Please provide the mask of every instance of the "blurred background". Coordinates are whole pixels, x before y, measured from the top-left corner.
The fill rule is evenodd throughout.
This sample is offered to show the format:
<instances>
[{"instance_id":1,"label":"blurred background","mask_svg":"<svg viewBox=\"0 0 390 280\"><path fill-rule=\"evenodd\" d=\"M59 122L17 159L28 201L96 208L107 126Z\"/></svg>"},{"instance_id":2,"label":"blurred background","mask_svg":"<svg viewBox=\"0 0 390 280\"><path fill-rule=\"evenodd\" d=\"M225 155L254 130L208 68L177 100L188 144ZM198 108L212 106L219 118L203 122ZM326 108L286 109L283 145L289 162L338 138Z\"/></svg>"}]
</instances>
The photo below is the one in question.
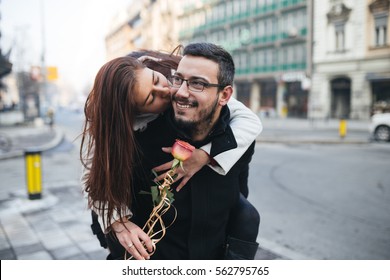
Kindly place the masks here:
<instances>
[{"instance_id":1,"label":"blurred background","mask_svg":"<svg viewBox=\"0 0 390 280\"><path fill-rule=\"evenodd\" d=\"M237 98L260 115L284 117L369 119L374 112L389 110L390 89L388 1L340 1L336 0L324 1L291 0L189 1L160 0L152 1L88 1L2 0L0 4L1 20L1 76L2 80L0 110L19 108L26 120L37 117L51 106L77 106L85 100L98 68L107 60L126 54L135 49L144 48L172 51L177 45L195 41L209 41L222 45L232 53L237 67L237 75L235 85Z\"/></svg>"},{"instance_id":2,"label":"blurred background","mask_svg":"<svg viewBox=\"0 0 390 280\"><path fill-rule=\"evenodd\" d=\"M97 259L106 256L89 230L89 217L80 192L79 136L83 120L83 107L98 69L107 61L135 50L145 48L171 52L177 45L200 41L209 41L223 46L232 54L236 65L234 92L236 98L256 113L263 122L264 130L258 138L250 176L250 199L259 210L262 220L258 240L261 244L257 259L390 259L390 116L390 4L389 0L179 0L0 0L0 145L0 223L0 258L5 259ZM29 174L25 171L24 150L38 146L42 156L42 199L29 201L26 186Z\"/></svg>"}]
</instances>

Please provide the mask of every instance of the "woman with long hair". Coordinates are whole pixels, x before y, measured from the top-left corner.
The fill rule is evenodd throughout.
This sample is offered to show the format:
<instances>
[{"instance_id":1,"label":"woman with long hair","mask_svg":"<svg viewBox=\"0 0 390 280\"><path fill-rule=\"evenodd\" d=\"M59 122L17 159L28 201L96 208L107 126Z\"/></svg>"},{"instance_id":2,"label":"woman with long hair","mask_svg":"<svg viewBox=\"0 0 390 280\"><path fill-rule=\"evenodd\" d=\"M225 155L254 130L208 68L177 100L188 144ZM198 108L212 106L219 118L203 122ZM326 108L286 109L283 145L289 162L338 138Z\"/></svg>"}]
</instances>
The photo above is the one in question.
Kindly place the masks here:
<instances>
[{"instance_id":1,"label":"woman with long hair","mask_svg":"<svg viewBox=\"0 0 390 280\"><path fill-rule=\"evenodd\" d=\"M130 244L134 244L135 250L130 251L135 259L149 259L149 253L153 250L151 240L139 226L131 222L133 195L132 191L133 169L139 158L134 132L146 129L148 123L156 118L170 106L170 87L167 79L177 67L181 57L177 55L143 50L129 55L111 60L101 67L96 76L93 87L86 101L84 110L85 119L80 150L81 161L84 167L83 182L85 192L88 198L89 207L97 213L106 234L112 230L120 243L125 249ZM176 181L181 180L179 188L183 186L194 174L207 164L217 172L221 174L227 173L231 167L245 151L261 131L261 123L256 115L236 100L232 100L228 105L231 112L231 126L237 139L238 147L232 151L228 151L232 156L227 160L210 159L209 154L211 143L200 149L195 150L191 158L184 162L186 173L178 173ZM166 169L170 163L166 165L155 168L159 171Z\"/></svg>"}]
</instances>

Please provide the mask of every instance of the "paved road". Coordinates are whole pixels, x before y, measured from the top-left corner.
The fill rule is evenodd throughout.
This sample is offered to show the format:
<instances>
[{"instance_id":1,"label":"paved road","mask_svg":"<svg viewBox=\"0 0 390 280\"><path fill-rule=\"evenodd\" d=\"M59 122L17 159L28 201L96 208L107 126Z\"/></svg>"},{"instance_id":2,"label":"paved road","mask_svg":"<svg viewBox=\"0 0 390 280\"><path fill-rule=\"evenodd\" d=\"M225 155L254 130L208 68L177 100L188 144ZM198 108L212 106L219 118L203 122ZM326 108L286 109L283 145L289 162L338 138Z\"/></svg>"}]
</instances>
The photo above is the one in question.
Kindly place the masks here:
<instances>
[{"instance_id":1,"label":"paved road","mask_svg":"<svg viewBox=\"0 0 390 280\"><path fill-rule=\"evenodd\" d=\"M14 145L13 154L0 154L0 172L1 176L0 187L0 259L104 259L106 254L90 231L90 217L80 190L79 180L80 168L78 157L78 148L79 144L75 138L81 126L80 121L80 115L70 115L63 118L63 122L52 131L45 127L2 127L1 131L8 133L15 143L25 143L20 145ZM264 132L260 135L258 142L318 142L344 143L360 141L369 142L366 130L367 122L354 122L350 124L350 134L344 139L340 139L338 135L338 122L334 121L313 123L306 120L283 120L268 119L263 121L264 125ZM42 200L31 201L27 199L26 194L23 152L23 146L35 146L43 145L47 148L54 144L57 148L42 154L44 184ZM256 259L282 259L287 258L282 253L266 249L269 244L265 244L258 252ZM68 123L70 116L74 120Z\"/></svg>"}]
</instances>

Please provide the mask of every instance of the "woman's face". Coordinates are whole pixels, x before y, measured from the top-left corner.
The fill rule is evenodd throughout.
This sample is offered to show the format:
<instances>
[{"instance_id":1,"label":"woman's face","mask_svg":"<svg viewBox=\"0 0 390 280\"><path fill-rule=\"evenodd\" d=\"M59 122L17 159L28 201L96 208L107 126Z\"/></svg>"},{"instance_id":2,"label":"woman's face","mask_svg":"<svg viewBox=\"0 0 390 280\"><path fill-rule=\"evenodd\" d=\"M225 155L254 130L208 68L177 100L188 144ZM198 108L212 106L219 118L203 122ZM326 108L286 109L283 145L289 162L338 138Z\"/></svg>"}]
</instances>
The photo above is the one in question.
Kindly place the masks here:
<instances>
[{"instance_id":1,"label":"woman's face","mask_svg":"<svg viewBox=\"0 0 390 280\"><path fill-rule=\"evenodd\" d=\"M144 69L137 70L137 78L138 82L136 87L136 91L135 100L137 108L140 113L160 113L166 110L170 106L171 102L170 90L168 82L165 76L158 72L145 67Z\"/></svg>"}]
</instances>

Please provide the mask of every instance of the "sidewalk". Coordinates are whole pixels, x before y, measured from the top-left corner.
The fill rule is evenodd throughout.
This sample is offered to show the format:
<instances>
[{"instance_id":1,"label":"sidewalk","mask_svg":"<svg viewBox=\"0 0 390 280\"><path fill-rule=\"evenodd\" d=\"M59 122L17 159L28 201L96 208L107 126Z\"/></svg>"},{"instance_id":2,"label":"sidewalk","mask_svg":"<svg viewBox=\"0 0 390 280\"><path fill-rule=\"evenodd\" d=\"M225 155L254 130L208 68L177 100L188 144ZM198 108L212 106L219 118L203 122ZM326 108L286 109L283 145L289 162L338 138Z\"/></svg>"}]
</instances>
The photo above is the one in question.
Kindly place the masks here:
<instances>
[{"instance_id":1,"label":"sidewalk","mask_svg":"<svg viewBox=\"0 0 390 280\"><path fill-rule=\"evenodd\" d=\"M0 259L101 259L105 259L107 252L99 246L98 240L93 236L89 227L91 220L80 191L79 182L62 182L56 186L46 187L45 195L39 200L28 200L25 193L13 192L6 197L0 197ZM293 143L300 144L304 143L321 144L360 144L369 143L368 122L348 121L346 138L341 139L338 133L339 121L335 120L311 122L307 120L291 119L262 119L264 128L257 140L258 143ZM11 139L12 145L10 152L0 152L0 160L6 160L23 156L26 148L36 147L43 151L56 147L64 138L64 133L57 126L52 129L46 126L16 126L0 127L0 132L5 134ZM275 252L266 249L268 245L260 240L260 248L257 253L256 259L266 260L279 259L288 259L287 255L291 257L291 253L284 256L283 251Z\"/></svg>"},{"instance_id":2,"label":"sidewalk","mask_svg":"<svg viewBox=\"0 0 390 280\"><path fill-rule=\"evenodd\" d=\"M262 118L263 130L257 139L257 143L274 143L297 144L365 144L371 142L371 137L368 131L370 121L346 120L347 131L345 137L340 137L339 129L340 127L340 120L333 119L329 120L317 120L281 118Z\"/></svg>"},{"instance_id":3,"label":"sidewalk","mask_svg":"<svg viewBox=\"0 0 390 280\"><path fill-rule=\"evenodd\" d=\"M26 149L31 149L33 148L38 150L45 151L49 150L55 147L60 144L64 137L64 134L62 130L56 127L52 129L46 125L23 124L23 125L0 127L0 133L6 136L10 141L10 146L8 151L4 151L0 150L0 160L23 156Z\"/></svg>"},{"instance_id":4,"label":"sidewalk","mask_svg":"<svg viewBox=\"0 0 390 280\"><path fill-rule=\"evenodd\" d=\"M368 131L369 121L365 121L347 120L347 132L344 138L340 138L339 131L340 121L335 119L329 120L319 120L271 118L262 118L263 129L262 133L257 137L257 143L289 143L302 144L306 143L317 144L362 144L372 141ZM57 127L51 129L47 125L37 126L32 125L25 125L0 127L0 133L3 133L9 137L11 141L11 151L5 152L0 150L0 160L14 157L23 156L25 148L37 148L43 151L48 150L58 145L64 139L64 133Z\"/></svg>"},{"instance_id":5,"label":"sidewalk","mask_svg":"<svg viewBox=\"0 0 390 280\"><path fill-rule=\"evenodd\" d=\"M62 260L105 259L107 252L101 247L90 229L91 218L80 189L80 181L61 181L55 184L44 183L44 193L41 199L29 200L24 185L19 189L13 189L6 185L7 180L0 183L3 187L0 196L0 259L5 260ZM63 130L57 126L51 128L46 125L30 125L20 125L0 127L0 132L6 135L11 140L11 149L6 152L0 152L0 160L5 162L19 160L24 161L24 150L33 149L45 152L59 146L65 138Z\"/></svg>"}]
</instances>

